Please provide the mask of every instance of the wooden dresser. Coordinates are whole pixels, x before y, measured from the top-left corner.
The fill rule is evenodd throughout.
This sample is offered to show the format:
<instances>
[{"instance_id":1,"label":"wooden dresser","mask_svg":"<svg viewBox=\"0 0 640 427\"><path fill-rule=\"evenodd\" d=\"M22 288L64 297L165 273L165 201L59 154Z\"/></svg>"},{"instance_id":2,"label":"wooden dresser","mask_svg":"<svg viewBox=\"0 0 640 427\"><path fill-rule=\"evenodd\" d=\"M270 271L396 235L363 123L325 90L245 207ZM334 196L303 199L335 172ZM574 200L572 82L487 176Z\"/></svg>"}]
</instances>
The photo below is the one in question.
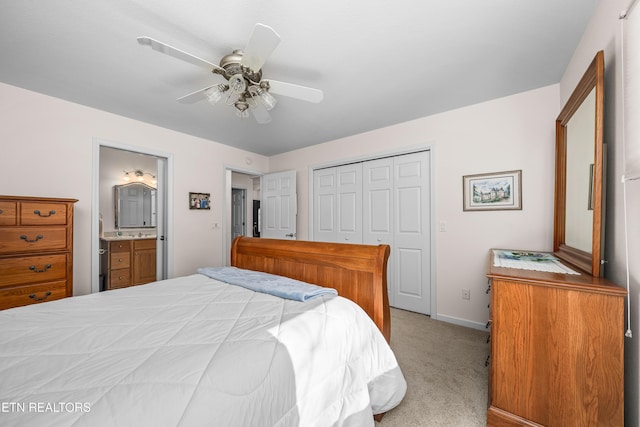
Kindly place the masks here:
<instances>
[{"instance_id":1,"label":"wooden dresser","mask_svg":"<svg viewBox=\"0 0 640 427\"><path fill-rule=\"evenodd\" d=\"M102 266L102 271L106 272L105 283L105 290L115 289L148 283L156 280L156 239L119 239L109 241L103 240L101 246L107 251L106 264Z\"/></svg>"},{"instance_id":2,"label":"wooden dresser","mask_svg":"<svg viewBox=\"0 0 640 427\"><path fill-rule=\"evenodd\" d=\"M4 309L73 296L73 210L76 199L0 196L0 309Z\"/></svg>"},{"instance_id":3,"label":"wooden dresser","mask_svg":"<svg viewBox=\"0 0 640 427\"><path fill-rule=\"evenodd\" d=\"M604 279L583 274L579 275L553 273L494 267L492 250L489 256L488 274L491 297L491 353L490 364L488 426L624 426L624 301L626 290Z\"/></svg>"}]
</instances>

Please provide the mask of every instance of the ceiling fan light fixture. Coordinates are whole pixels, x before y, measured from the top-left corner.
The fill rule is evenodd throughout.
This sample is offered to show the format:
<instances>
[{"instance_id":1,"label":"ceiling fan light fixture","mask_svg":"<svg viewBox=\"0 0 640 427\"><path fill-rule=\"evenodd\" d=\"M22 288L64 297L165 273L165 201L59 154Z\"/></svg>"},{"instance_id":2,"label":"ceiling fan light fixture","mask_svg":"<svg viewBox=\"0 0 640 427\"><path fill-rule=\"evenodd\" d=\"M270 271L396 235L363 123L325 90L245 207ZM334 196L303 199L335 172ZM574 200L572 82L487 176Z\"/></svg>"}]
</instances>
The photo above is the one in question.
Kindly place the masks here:
<instances>
[{"instance_id":1,"label":"ceiling fan light fixture","mask_svg":"<svg viewBox=\"0 0 640 427\"><path fill-rule=\"evenodd\" d=\"M256 89L256 93L260 96L260 98L263 104L267 110L272 110L275 106L277 103L277 99L272 96L267 90L262 88L263 87L259 87Z\"/></svg>"},{"instance_id":2,"label":"ceiling fan light fixture","mask_svg":"<svg viewBox=\"0 0 640 427\"><path fill-rule=\"evenodd\" d=\"M239 95L244 94L247 88L246 80L242 74L239 73L234 75L229 78L229 86L233 92Z\"/></svg>"},{"instance_id":3,"label":"ceiling fan light fixture","mask_svg":"<svg viewBox=\"0 0 640 427\"><path fill-rule=\"evenodd\" d=\"M209 102L214 105L221 100L223 93L227 91L230 88L224 84L219 84L214 86L213 86L206 90L205 93Z\"/></svg>"},{"instance_id":4,"label":"ceiling fan light fixture","mask_svg":"<svg viewBox=\"0 0 640 427\"><path fill-rule=\"evenodd\" d=\"M275 107L277 100L271 95L271 91L279 95L316 103L321 101L323 97L322 91L294 84L270 80L262 80L262 68L268 58L280 42L280 37L273 28L266 25L257 23L244 49L237 49L222 57L218 65L149 37L138 37L138 42L142 45L150 46L154 50L173 57L205 68L214 74L223 77L227 82L206 87L178 98L179 102L189 104L205 99L213 105L219 103L224 97L224 103L235 108L237 115L242 118L247 117L250 109L257 122L261 124L269 123L271 119L269 112Z\"/></svg>"},{"instance_id":5,"label":"ceiling fan light fixture","mask_svg":"<svg viewBox=\"0 0 640 427\"><path fill-rule=\"evenodd\" d=\"M241 118L245 118L249 116L249 104L244 100L240 99L234 103L234 105L236 109L236 115Z\"/></svg>"}]
</instances>

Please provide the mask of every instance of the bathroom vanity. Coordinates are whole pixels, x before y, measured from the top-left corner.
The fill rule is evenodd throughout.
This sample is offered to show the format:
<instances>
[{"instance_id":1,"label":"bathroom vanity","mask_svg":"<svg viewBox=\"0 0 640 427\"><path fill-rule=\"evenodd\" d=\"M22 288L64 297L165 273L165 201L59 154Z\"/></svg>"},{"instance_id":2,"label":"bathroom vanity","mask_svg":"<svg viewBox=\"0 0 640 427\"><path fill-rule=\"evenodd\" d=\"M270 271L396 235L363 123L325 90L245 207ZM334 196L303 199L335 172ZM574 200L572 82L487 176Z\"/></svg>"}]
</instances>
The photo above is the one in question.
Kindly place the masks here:
<instances>
[{"instance_id":1,"label":"bathroom vanity","mask_svg":"<svg viewBox=\"0 0 640 427\"><path fill-rule=\"evenodd\" d=\"M110 290L149 283L156 280L156 238L144 236L140 237L125 236L101 238L101 248L103 253L101 263L101 269L103 276L103 290Z\"/></svg>"}]
</instances>

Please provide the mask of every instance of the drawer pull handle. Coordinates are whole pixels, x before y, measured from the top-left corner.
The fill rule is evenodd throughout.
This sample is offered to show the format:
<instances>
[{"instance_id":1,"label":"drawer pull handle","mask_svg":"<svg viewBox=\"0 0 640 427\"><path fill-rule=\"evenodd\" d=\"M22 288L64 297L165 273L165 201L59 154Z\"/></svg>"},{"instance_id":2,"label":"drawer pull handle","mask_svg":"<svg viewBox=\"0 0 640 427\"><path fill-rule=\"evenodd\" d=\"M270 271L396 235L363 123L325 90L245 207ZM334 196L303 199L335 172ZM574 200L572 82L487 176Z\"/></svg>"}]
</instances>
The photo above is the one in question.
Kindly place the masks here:
<instances>
[{"instance_id":1,"label":"drawer pull handle","mask_svg":"<svg viewBox=\"0 0 640 427\"><path fill-rule=\"evenodd\" d=\"M29 269L37 273L41 273L45 272L52 267L51 264L46 264L44 268L42 269L36 269L38 268L34 265L30 266Z\"/></svg>"},{"instance_id":2,"label":"drawer pull handle","mask_svg":"<svg viewBox=\"0 0 640 427\"><path fill-rule=\"evenodd\" d=\"M55 214L57 212L54 210L50 210L48 214L42 214L40 210L34 210L34 214L39 216L42 217L49 217Z\"/></svg>"},{"instance_id":3,"label":"drawer pull handle","mask_svg":"<svg viewBox=\"0 0 640 427\"><path fill-rule=\"evenodd\" d=\"M44 238L44 236L42 235L37 235L35 239L30 239L25 235L21 235L20 238L26 242L31 242L29 243L36 242Z\"/></svg>"},{"instance_id":4,"label":"drawer pull handle","mask_svg":"<svg viewBox=\"0 0 640 427\"><path fill-rule=\"evenodd\" d=\"M38 297L34 294L30 294L29 297L30 298L36 301L40 301L44 300L50 296L51 295L51 291L47 291L44 295L43 297Z\"/></svg>"}]
</instances>

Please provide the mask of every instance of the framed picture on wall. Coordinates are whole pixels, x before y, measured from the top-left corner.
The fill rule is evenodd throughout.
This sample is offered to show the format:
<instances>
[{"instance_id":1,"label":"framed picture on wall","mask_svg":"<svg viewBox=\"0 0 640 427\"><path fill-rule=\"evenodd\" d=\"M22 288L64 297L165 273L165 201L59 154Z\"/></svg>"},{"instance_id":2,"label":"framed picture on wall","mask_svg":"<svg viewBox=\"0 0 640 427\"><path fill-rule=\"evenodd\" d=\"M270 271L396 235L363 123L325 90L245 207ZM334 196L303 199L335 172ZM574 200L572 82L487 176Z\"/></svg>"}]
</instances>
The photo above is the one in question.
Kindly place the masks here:
<instances>
[{"instance_id":1,"label":"framed picture on wall","mask_svg":"<svg viewBox=\"0 0 640 427\"><path fill-rule=\"evenodd\" d=\"M510 210L522 210L521 180L522 170L509 171L471 175L463 176L463 211Z\"/></svg>"},{"instance_id":2,"label":"framed picture on wall","mask_svg":"<svg viewBox=\"0 0 640 427\"><path fill-rule=\"evenodd\" d=\"M189 192L189 209L196 210L200 210L204 209L209 210L210 208L210 193L201 193Z\"/></svg>"}]
</instances>

